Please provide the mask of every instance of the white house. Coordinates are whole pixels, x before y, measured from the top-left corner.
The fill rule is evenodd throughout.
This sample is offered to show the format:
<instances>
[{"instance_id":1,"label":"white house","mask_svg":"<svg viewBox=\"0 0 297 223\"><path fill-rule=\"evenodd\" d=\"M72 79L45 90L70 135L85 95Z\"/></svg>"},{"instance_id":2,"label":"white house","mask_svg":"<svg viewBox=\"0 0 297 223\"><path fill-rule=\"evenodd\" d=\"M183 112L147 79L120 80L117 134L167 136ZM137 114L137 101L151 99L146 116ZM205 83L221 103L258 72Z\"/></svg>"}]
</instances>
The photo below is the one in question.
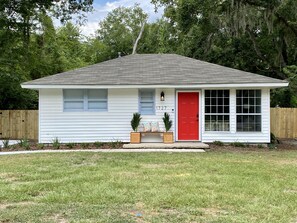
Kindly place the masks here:
<instances>
[{"instance_id":1,"label":"white house","mask_svg":"<svg viewBox=\"0 0 297 223\"><path fill-rule=\"evenodd\" d=\"M218 140L224 142L265 143L270 142L270 89L288 86L286 81L276 79L213 64L173 54L134 54L78 69L31 81L22 84L23 88L35 89L39 90L39 142L44 143L50 142L57 137L63 142L70 142L119 141L129 142L129 135L131 131L130 121L133 113L138 112L142 115L142 122L159 122L161 130L163 127L162 118L165 112L169 113L173 121L173 128L175 141L195 141L210 142ZM155 137L143 137L144 141L157 141L162 139Z\"/></svg>"}]
</instances>

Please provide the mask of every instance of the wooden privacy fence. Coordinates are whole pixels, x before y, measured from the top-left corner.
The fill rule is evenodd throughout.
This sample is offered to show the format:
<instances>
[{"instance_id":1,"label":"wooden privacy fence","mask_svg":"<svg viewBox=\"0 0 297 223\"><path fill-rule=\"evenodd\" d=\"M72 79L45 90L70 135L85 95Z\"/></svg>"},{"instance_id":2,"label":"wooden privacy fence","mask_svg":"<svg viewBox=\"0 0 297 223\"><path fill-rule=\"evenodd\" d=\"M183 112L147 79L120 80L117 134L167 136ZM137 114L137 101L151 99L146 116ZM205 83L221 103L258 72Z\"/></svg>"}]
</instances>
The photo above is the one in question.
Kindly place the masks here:
<instances>
[{"instance_id":1,"label":"wooden privacy fence","mask_svg":"<svg viewBox=\"0 0 297 223\"><path fill-rule=\"evenodd\" d=\"M0 138L19 139L23 139L25 138L34 140L38 140L38 110L0 110ZM276 137L281 138L297 138L297 108L271 108L271 132L275 134Z\"/></svg>"},{"instance_id":2,"label":"wooden privacy fence","mask_svg":"<svg viewBox=\"0 0 297 223\"><path fill-rule=\"evenodd\" d=\"M271 131L276 137L281 138L297 138L297 108L271 108Z\"/></svg>"},{"instance_id":3,"label":"wooden privacy fence","mask_svg":"<svg viewBox=\"0 0 297 223\"><path fill-rule=\"evenodd\" d=\"M0 110L0 138L17 139L27 139L38 140L38 111L36 110Z\"/></svg>"}]
</instances>

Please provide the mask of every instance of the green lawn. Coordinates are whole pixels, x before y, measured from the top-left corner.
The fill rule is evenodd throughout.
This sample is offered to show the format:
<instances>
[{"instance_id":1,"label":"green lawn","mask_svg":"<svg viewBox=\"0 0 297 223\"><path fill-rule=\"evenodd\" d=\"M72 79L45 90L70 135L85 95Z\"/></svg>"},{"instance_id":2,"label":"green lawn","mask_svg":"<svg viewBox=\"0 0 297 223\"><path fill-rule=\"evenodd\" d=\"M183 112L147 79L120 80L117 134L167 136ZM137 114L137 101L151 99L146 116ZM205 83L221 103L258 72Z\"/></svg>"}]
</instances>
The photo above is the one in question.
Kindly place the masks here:
<instances>
[{"instance_id":1,"label":"green lawn","mask_svg":"<svg viewBox=\"0 0 297 223\"><path fill-rule=\"evenodd\" d=\"M76 153L0 156L0 222L270 222L297 222L297 151L287 151L231 152L188 153L103 153Z\"/></svg>"}]
</instances>

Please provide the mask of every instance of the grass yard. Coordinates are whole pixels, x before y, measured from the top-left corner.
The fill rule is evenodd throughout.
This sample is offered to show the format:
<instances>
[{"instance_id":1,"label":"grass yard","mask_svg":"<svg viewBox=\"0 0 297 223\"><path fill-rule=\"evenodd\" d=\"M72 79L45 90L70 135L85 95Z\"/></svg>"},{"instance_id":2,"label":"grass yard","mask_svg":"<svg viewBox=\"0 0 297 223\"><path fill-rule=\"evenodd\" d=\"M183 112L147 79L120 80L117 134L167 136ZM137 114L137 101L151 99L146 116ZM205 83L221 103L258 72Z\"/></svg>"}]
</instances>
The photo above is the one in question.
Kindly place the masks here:
<instances>
[{"instance_id":1,"label":"grass yard","mask_svg":"<svg viewBox=\"0 0 297 223\"><path fill-rule=\"evenodd\" d=\"M202 153L204 154L174 153L77 153L18 155L0 157L0 222L139 222L282 222L297 223L297 151L264 151L236 152L225 151L213 152Z\"/></svg>"}]
</instances>

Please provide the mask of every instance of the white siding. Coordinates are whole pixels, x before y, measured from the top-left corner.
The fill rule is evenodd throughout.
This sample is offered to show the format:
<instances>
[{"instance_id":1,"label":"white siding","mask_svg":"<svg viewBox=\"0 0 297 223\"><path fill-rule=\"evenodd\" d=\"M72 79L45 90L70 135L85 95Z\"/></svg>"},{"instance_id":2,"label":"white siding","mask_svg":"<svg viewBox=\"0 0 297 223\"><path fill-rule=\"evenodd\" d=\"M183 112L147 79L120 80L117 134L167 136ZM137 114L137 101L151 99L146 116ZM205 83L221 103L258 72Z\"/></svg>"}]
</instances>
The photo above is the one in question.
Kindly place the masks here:
<instances>
[{"instance_id":1,"label":"white siding","mask_svg":"<svg viewBox=\"0 0 297 223\"><path fill-rule=\"evenodd\" d=\"M230 132L206 132L204 126L204 90L202 96L203 100L202 101L203 120L202 125L202 142L212 142L217 140L224 142L232 142L255 143L266 143L270 142L270 89L262 89L262 102L261 100L262 108L262 132L236 132L236 89L230 89Z\"/></svg>"},{"instance_id":2,"label":"white siding","mask_svg":"<svg viewBox=\"0 0 297 223\"><path fill-rule=\"evenodd\" d=\"M83 142L106 141L114 141L119 140L125 142L129 142L131 129L130 122L133 113L138 111L138 89L108 89L108 112L63 112L63 96L62 89L41 89L39 93L39 141L43 143L49 143L56 137L62 142ZM174 109L174 89L163 90L165 93L165 102L160 102L160 94L162 90L156 88L156 115L143 115L142 121L158 121L162 129L163 127L162 117L165 111L172 114L172 119L174 119L174 115L171 110ZM166 106L167 110L161 110L160 106ZM144 137L144 141L150 141L149 137ZM161 140L154 137L154 141Z\"/></svg>"},{"instance_id":3,"label":"white siding","mask_svg":"<svg viewBox=\"0 0 297 223\"><path fill-rule=\"evenodd\" d=\"M49 143L56 137L62 142L83 142L106 141L114 141L119 140L125 142L129 142L131 129L130 122L133 113L138 112L139 106L138 89L108 89L108 112L63 112L63 98L62 89L40 89L39 96L39 141L43 143ZM204 90L201 90L201 121L200 125L201 141L206 142L212 142L218 140L224 142L265 143L270 142L270 90L265 87L262 91L262 132L241 133L236 131L236 89L230 89L230 132L205 132L204 125ZM168 112L171 116L171 119L175 122L175 114L176 107L175 100L175 89L156 89L155 94L156 111L155 115L142 115L142 122L159 122L161 130L165 130L162 119L164 112ZM142 142L147 142L152 141L157 142L163 140L158 136L144 136ZM163 90L165 94L165 101L160 101L160 94ZM173 124L172 131L175 131L175 123Z\"/></svg>"}]
</instances>

